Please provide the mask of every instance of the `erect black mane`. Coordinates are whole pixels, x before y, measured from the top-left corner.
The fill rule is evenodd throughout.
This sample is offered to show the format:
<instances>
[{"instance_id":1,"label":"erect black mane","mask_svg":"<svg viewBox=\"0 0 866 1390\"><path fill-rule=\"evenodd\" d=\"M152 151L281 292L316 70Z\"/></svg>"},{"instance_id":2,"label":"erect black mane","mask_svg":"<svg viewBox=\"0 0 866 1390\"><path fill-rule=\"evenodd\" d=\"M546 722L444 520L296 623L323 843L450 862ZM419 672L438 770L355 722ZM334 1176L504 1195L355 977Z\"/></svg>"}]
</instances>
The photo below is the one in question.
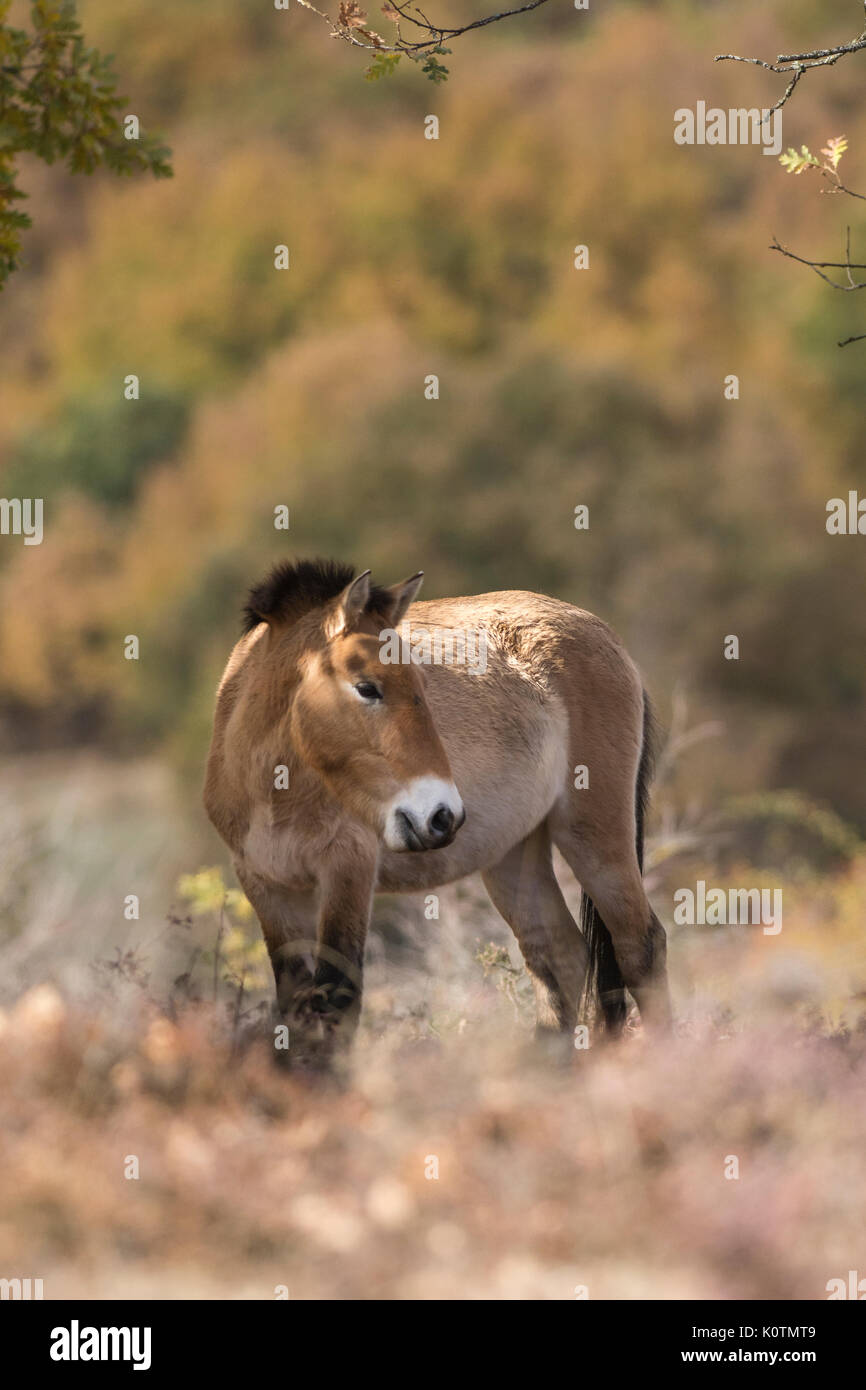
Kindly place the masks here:
<instances>
[{"instance_id":1,"label":"erect black mane","mask_svg":"<svg viewBox=\"0 0 866 1390\"><path fill-rule=\"evenodd\" d=\"M277 562L266 577L250 589L243 611L243 630L246 634L261 622L272 618L278 620L296 617L314 607L321 606L338 596L355 577L355 569L350 565L326 559ZM381 612L388 607L386 589L372 585L367 612Z\"/></svg>"}]
</instances>

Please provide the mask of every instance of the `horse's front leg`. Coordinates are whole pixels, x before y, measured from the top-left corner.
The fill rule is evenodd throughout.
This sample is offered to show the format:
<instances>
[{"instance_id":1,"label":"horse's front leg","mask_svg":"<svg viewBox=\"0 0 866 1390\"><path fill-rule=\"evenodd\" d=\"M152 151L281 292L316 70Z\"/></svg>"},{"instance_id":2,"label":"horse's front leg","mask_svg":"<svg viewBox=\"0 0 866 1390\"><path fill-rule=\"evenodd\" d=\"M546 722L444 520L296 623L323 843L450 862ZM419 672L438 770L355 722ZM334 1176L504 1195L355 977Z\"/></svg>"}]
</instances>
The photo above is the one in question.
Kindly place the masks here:
<instances>
[{"instance_id":1,"label":"horse's front leg","mask_svg":"<svg viewBox=\"0 0 866 1390\"><path fill-rule=\"evenodd\" d=\"M320 879L320 905L317 932L317 957L310 1006L319 1027L320 1039L326 1051L344 1050L353 1040L360 1015L362 1000L364 954L376 874L375 860L361 859L348 855L341 863L325 866Z\"/></svg>"}]
</instances>

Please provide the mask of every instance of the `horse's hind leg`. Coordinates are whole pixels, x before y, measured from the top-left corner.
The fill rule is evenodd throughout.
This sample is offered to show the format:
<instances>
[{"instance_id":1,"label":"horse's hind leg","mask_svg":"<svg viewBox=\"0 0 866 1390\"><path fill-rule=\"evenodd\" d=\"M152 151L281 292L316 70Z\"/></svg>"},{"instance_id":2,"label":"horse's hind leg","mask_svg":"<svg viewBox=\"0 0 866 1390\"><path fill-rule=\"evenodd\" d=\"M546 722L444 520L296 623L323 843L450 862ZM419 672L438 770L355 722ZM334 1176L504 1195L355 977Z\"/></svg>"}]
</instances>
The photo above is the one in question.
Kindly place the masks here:
<instances>
[{"instance_id":1,"label":"horse's hind leg","mask_svg":"<svg viewBox=\"0 0 866 1390\"><path fill-rule=\"evenodd\" d=\"M585 822L564 825L554 818L552 833L556 844L609 933L622 980L637 1002L642 1018L648 1027L664 1030L671 1022L671 1013L666 962L666 934L647 898L636 854L632 824L625 818L622 827Z\"/></svg>"},{"instance_id":2,"label":"horse's hind leg","mask_svg":"<svg viewBox=\"0 0 866 1390\"><path fill-rule=\"evenodd\" d=\"M537 1010L537 1030L540 1034L573 1033L586 973L587 951L584 939L566 905L553 871L550 837L546 825L542 825L515 847L494 867L483 874L483 880L494 905L514 931L535 991Z\"/></svg>"}]
</instances>

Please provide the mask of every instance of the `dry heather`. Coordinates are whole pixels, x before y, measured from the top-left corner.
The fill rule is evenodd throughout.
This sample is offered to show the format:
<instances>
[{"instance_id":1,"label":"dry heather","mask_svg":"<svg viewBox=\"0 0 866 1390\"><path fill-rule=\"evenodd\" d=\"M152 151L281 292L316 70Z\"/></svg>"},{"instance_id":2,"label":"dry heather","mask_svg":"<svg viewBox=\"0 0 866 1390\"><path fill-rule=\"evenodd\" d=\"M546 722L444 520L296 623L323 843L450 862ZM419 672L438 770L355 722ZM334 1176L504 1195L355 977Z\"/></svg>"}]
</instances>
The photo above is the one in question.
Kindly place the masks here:
<instances>
[{"instance_id":1,"label":"dry heather","mask_svg":"<svg viewBox=\"0 0 866 1390\"><path fill-rule=\"evenodd\" d=\"M671 1042L651 1047L635 1027L620 1045L574 1050L563 1066L537 1057L528 1032L524 982L497 945L479 952L444 926L437 974L374 949L363 1026L350 1074L338 1084L315 1085L275 1065L264 1021L238 1046L230 1004L188 1004L171 1018L128 982L86 1006L67 1001L50 985L35 986L3 1016L0 1032L0 1274L44 1278L45 1297L275 1298L283 1288L292 1299L575 1299L584 1288L590 1298L826 1298L826 1281L866 1267L863 1214L866 1168L866 1038L858 998L864 986L860 922L862 869L855 868L831 900L821 888L777 938L748 928L680 933L671 950L681 1022ZM462 921L482 920L465 900Z\"/></svg>"}]
</instances>

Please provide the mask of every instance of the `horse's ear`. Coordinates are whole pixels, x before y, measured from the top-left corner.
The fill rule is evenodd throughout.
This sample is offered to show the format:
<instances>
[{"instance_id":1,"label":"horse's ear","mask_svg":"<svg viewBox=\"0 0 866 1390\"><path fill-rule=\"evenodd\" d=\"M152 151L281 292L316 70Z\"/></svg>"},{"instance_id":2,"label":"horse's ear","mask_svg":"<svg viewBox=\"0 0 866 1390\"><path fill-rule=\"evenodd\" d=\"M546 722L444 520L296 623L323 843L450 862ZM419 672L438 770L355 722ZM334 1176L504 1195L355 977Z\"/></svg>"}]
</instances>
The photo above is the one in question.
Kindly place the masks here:
<instances>
[{"instance_id":1,"label":"horse's ear","mask_svg":"<svg viewBox=\"0 0 866 1390\"><path fill-rule=\"evenodd\" d=\"M390 628L397 628L402 620L408 608L415 598L423 581L423 572L419 572L410 578L382 591L384 598L383 609L386 613Z\"/></svg>"},{"instance_id":2,"label":"horse's ear","mask_svg":"<svg viewBox=\"0 0 866 1390\"><path fill-rule=\"evenodd\" d=\"M366 608L370 597L370 569L352 580L339 597L336 609L336 617L330 636L336 636L355 627Z\"/></svg>"}]
</instances>

